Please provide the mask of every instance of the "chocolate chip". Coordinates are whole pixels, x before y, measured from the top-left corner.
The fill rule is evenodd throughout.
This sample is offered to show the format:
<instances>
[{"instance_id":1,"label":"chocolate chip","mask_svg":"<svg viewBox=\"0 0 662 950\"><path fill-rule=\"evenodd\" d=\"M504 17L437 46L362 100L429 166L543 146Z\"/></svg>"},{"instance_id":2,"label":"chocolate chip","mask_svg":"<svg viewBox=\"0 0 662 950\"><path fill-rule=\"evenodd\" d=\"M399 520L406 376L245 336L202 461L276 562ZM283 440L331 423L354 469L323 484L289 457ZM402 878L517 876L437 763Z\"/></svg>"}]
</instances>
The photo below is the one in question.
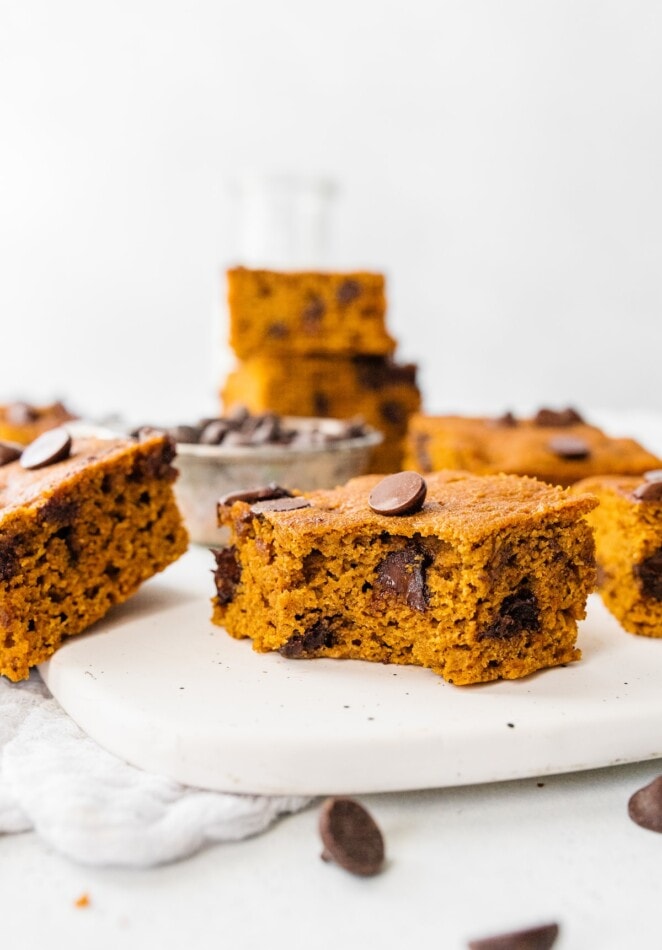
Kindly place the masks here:
<instances>
[{"instance_id":1,"label":"chocolate chip","mask_svg":"<svg viewBox=\"0 0 662 950\"><path fill-rule=\"evenodd\" d=\"M6 441L0 441L0 467L16 460L20 457L25 447L17 443Z\"/></svg>"},{"instance_id":2,"label":"chocolate chip","mask_svg":"<svg viewBox=\"0 0 662 950\"><path fill-rule=\"evenodd\" d=\"M392 400L383 402L379 409L381 417L387 422L394 425L401 425L407 421L407 412L402 403Z\"/></svg>"},{"instance_id":3,"label":"chocolate chip","mask_svg":"<svg viewBox=\"0 0 662 950\"><path fill-rule=\"evenodd\" d=\"M316 296L312 296L301 313L301 322L304 330L308 332L319 332L322 319L326 312L326 308L322 299Z\"/></svg>"},{"instance_id":4,"label":"chocolate chip","mask_svg":"<svg viewBox=\"0 0 662 950\"><path fill-rule=\"evenodd\" d=\"M578 424L583 424L584 421L580 414L572 407L558 411L547 408L541 408L533 419L533 424L542 427L565 427Z\"/></svg>"},{"instance_id":5,"label":"chocolate chip","mask_svg":"<svg viewBox=\"0 0 662 950\"><path fill-rule=\"evenodd\" d=\"M170 436L174 439L176 443L190 444L194 444L201 440L201 434L198 427L183 424L171 427L167 431Z\"/></svg>"},{"instance_id":6,"label":"chocolate chip","mask_svg":"<svg viewBox=\"0 0 662 950\"><path fill-rule=\"evenodd\" d=\"M356 299L361 295L362 289L360 283L354 279L347 279L340 284L336 292L336 298L339 304L346 305Z\"/></svg>"},{"instance_id":7,"label":"chocolate chip","mask_svg":"<svg viewBox=\"0 0 662 950\"><path fill-rule=\"evenodd\" d=\"M324 847L322 858L328 861L333 861L351 873L363 876L376 875L383 867L385 855L383 836L378 826L368 811L357 801L348 797L334 797L326 800L321 807L319 822L319 829Z\"/></svg>"},{"instance_id":8,"label":"chocolate chip","mask_svg":"<svg viewBox=\"0 0 662 950\"><path fill-rule=\"evenodd\" d=\"M289 328L284 322L274 322L267 327L266 332L266 337L273 339L283 339L289 336Z\"/></svg>"},{"instance_id":9,"label":"chocolate chip","mask_svg":"<svg viewBox=\"0 0 662 950\"><path fill-rule=\"evenodd\" d=\"M257 502L285 498L293 498L292 493L286 489L272 482L265 486L258 487L251 489L235 491L226 494L221 497L218 504L222 506L228 506L233 504L238 501L242 501L248 504L253 504Z\"/></svg>"},{"instance_id":10,"label":"chocolate chip","mask_svg":"<svg viewBox=\"0 0 662 950\"><path fill-rule=\"evenodd\" d=\"M313 407L314 415L320 417L326 417L330 415L330 401L328 396L324 393L317 391L313 393Z\"/></svg>"},{"instance_id":11,"label":"chocolate chip","mask_svg":"<svg viewBox=\"0 0 662 950\"><path fill-rule=\"evenodd\" d=\"M491 421L493 425L499 427L512 428L518 425L516 418L512 412L509 411Z\"/></svg>"},{"instance_id":12,"label":"chocolate chip","mask_svg":"<svg viewBox=\"0 0 662 950\"><path fill-rule=\"evenodd\" d=\"M421 509L425 500L427 489L426 481L417 472L407 471L388 476L380 481L373 489L369 497L369 505L376 513L384 515L400 515L413 514Z\"/></svg>"},{"instance_id":13,"label":"chocolate chip","mask_svg":"<svg viewBox=\"0 0 662 950\"><path fill-rule=\"evenodd\" d=\"M45 432L32 442L22 453L20 463L22 467L30 470L45 467L68 458L71 452L72 438L66 429L58 427Z\"/></svg>"},{"instance_id":14,"label":"chocolate chip","mask_svg":"<svg viewBox=\"0 0 662 950\"><path fill-rule=\"evenodd\" d=\"M583 439L570 436L558 436L549 440L548 447L551 452L561 458L568 460L582 460L588 458L591 453L590 448Z\"/></svg>"},{"instance_id":15,"label":"chocolate chip","mask_svg":"<svg viewBox=\"0 0 662 950\"><path fill-rule=\"evenodd\" d=\"M559 927L555 922L546 925L475 940L469 941L468 946L469 950L551 950L559 934Z\"/></svg>"},{"instance_id":16,"label":"chocolate chip","mask_svg":"<svg viewBox=\"0 0 662 950\"><path fill-rule=\"evenodd\" d=\"M283 512L306 508L311 506L309 501L301 497L284 497L271 500L260 501L252 505L251 510L253 514L258 515L270 512Z\"/></svg>"},{"instance_id":17,"label":"chocolate chip","mask_svg":"<svg viewBox=\"0 0 662 950\"><path fill-rule=\"evenodd\" d=\"M662 774L650 783L633 794L628 803L628 814L635 823L648 830L662 833Z\"/></svg>"},{"instance_id":18,"label":"chocolate chip","mask_svg":"<svg viewBox=\"0 0 662 950\"><path fill-rule=\"evenodd\" d=\"M429 597L426 585L426 570L431 560L428 555L414 544L410 544L399 551L390 552L378 565L376 569L377 580L376 585L378 592L387 592L403 599L413 609L423 612L427 610Z\"/></svg>"},{"instance_id":19,"label":"chocolate chip","mask_svg":"<svg viewBox=\"0 0 662 950\"><path fill-rule=\"evenodd\" d=\"M330 621L322 619L316 622L302 634L295 634L279 648L279 653L286 658L299 658L316 654L321 650L330 648L336 643Z\"/></svg>"},{"instance_id":20,"label":"chocolate chip","mask_svg":"<svg viewBox=\"0 0 662 950\"><path fill-rule=\"evenodd\" d=\"M232 601L241 576L241 568L237 556L236 548L232 546L225 548L212 550L216 563L216 569L214 573L214 579L219 603L224 606Z\"/></svg>"},{"instance_id":21,"label":"chocolate chip","mask_svg":"<svg viewBox=\"0 0 662 950\"><path fill-rule=\"evenodd\" d=\"M647 597L657 600L662 601L662 548L659 548L657 551L634 567L634 574L639 580L642 593Z\"/></svg>"},{"instance_id":22,"label":"chocolate chip","mask_svg":"<svg viewBox=\"0 0 662 950\"><path fill-rule=\"evenodd\" d=\"M537 599L531 590L527 587L522 587L516 593L506 596L502 602L496 618L488 628L478 635L479 640L486 638L507 639L518 635L525 630L535 632L540 630L540 619Z\"/></svg>"},{"instance_id":23,"label":"chocolate chip","mask_svg":"<svg viewBox=\"0 0 662 950\"><path fill-rule=\"evenodd\" d=\"M10 424L18 426L28 425L34 422L38 419L38 412L35 407L25 402L18 401L10 405L6 409L6 419Z\"/></svg>"},{"instance_id":24,"label":"chocolate chip","mask_svg":"<svg viewBox=\"0 0 662 950\"><path fill-rule=\"evenodd\" d=\"M662 500L662 470L652 470L643 474L644 482L633 491L633 496L641 501L655 501Z\"/></svg>"}]
</instances>

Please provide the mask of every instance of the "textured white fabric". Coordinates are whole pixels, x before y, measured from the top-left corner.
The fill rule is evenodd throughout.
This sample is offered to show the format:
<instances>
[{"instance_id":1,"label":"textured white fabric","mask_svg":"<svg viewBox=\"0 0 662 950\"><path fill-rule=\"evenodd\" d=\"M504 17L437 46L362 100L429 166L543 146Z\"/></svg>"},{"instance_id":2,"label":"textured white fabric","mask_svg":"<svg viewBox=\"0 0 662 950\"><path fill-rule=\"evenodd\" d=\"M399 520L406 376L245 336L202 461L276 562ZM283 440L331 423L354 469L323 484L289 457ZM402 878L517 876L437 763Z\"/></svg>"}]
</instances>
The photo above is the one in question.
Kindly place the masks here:
<instances>
[{"instance_id":1,"label":"textured white fabric","mask_svg":"<svg viewBox=\"0 0 662 950\"><path fill-rule=\"evenodd\" d=\"M13 685L0 677L0 834L35 829L53 848L72 859L84 864L147 867L189 856L208 843L236 840L264 831L280 815L302 809L310 799L299 797L270 797L217 793L184 786L167 778L136 769L107 752L84 734L51 696L35 672L27 682Z\"/></svg>"}]
</instances>

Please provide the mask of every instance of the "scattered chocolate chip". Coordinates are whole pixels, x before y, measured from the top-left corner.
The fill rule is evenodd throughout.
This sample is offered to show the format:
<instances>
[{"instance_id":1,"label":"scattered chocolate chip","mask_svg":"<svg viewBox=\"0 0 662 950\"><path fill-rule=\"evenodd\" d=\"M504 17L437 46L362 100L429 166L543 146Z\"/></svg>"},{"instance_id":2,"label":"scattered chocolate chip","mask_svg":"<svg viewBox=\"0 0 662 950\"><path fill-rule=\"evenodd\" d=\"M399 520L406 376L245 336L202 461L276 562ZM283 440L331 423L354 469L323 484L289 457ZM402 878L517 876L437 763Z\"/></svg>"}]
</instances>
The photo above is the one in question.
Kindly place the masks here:
<instances>
[{"instance_id":1,"label":"scattered chocolate chip","mask_svg":"<svg viewBox=\"0 0 662 950\"><path fill-rule=\"evenodd\" d=\"M428 555L414 544L410 544L399 551L390 552L378 565L376 569L377 580L376 587L378 593L390 593L403 599L413 609L423 612L427 610L429 597L426 585L426 570L431 560Z\"/></svg>"},{"instance_id":2,"label":"scattered chocolate chip","mask_svg":"<svg viewBox=\"0 0 662 950\"><path fill-rule=\"evenodd\" d=\"M319 620L306 630L304 634L295 634L279 648L279 653L286 658L299 658L316 654L321 650L330 648L335 644L335 639L331 625L328 620Z\"/></svg>"},{"instance_id":3,"label":"scattered chocolate chip","mask_svg":"<svg viewBox=\"0 0 662 950\"><path fill-rule=\"evenodd\" d=\"M662 500L662 470L651 470L643 474L644 482L633 491L634 497L641 501L655 501Z\"/></svg>"},{"instance_id":4,"label":"scattered chocolate chip","mask_svg":"<svg viewBox=\"0 0 662 950\"><path fill-rule=\"evenodd\" d=\"M356 299L361 295L362 289L360 283L354 279L347 279L340 284L336 292L336 297L339 304L346 305Z\"/></svg>"},{"instance_id":5,"label":"scattered chocolate chip","mask_svg":"<svg viewBox=\"0 0 662 950\"><path fill-rule=\"evenodd\" d=\"M369 505L376 513L384 515L402 515L413 514L421 509L425 500L427 489L426 482L420 474L410 471L405 471L388 476L380 481L373 489L369 497Z\"/></svg>"},{"instance_id":6,"label":"scattered chocolate chip","mask_svg":"<svg viewBox=\"0 0 662 950\"><path fill-rule=\"evenodd\" d=\"M551 950L559 934L559 927L555 922L546 925L475 940L469 941L468 946L469 950Z\"/></svg>"},{"instance_id":7,"label":"scattered chocolate chip","mask_svg":"<svg viewBox=\"0 0 662 950\"><path fill-rule=\"evenodd\" d=\"M238 501L242 501L248 504L253 504L257 502L285 498L293 498L292 493L288 490L272 482L265 486L258 487L251 489L235 491L223 495L219 500L218 504L221 506L228 506L233 504Z\"/></svg>"},{"instance_id":8,"label":"scattered chocolate chip","mask_svg":"<svg viewBox=\"0 0 662 950\"><path fill-rule=\"evenodd\" d=\"M0 467L1 467L20 458L25 446L16 443L7 441L0 441Z\"/></svg>"},{"instance_id":9,"label":"scattered chocolate chip","mask_svg":"<svg viewBox=\"0 0 662 950\"><path fill-rule=\"evenodd\" d=\"M214 573L214 579L219 603L224 606L232 601L241 576L241 568L237 558L237 553L234 545L225 548L212 550L216 563L216 569Z\"/></svg>"},{"instance_id":10,"label":"scattered chocolate chip","mask_svg":"<svg viewBox=\"0 0 662 950\"><path fill-rule=\"evenodd\" d=\"M588 458L591 453L590 448L583 439L570 436L558 436L549 440L548 447L551 452L561 458L568 460L582 460Z\"/></svg>"},{"instance_id":11,"label":"scattered chocolate chip","mask_svg":"<svg viewBox=\"0 0 662 950\"><path fill-rule=\"evenodd\" d=\"M662 833L662 774L650 783L633 794L628 803L628 815L635 823L648 830Z\"/></svg>"},{"instance_id":12,"label":"scattered chocolate chip","mask_svg":"<svg viewBox=\"0 0 662 950\"><path fill-rule=\"evenodd\" d=\"M494 426L508 428L512 428L518 426L517 419L511 411L508 411L501 416L495 418L492 422Z\"/></svg>"},{"instance_id":13,"label":"scattered chocolate chip","mask_svg":"<svg viewBox=\"0 0 662 950\"><path fill-rule=\"evenodd\" d=\"M312 296L305 306L301 314L301 321L304 331L313 333L319 332L322 319L326 312L326 308L322 299L317 296Z\"/></svg>"},{"instance_id":14,"label":"scattered chocolate chip","mask_svg":"<svg viewBox=\"0 0 662 950\"><path fill-rule=\"evenodd\" d=\"M72 438L65 428L58 427L42 434L23 450L20 460L21 467L31 470L41 468L68 458L71 452Z\"/></svg>"},{"instance_id":15,"label":"scattered chocolate chip","mask_svg":"<svg viewBox=\"0 0 662 950\"><path fill-rule=\"evenodd\" d=\"M405 406L399 402L394 400L390 400L382 403L379 408L380 416L387 422L393 425L402 425L407 421L408 415Z\"/></svg>"},{"instance_id":16,"label":"scattered chocolate chip","mask_svg":"<svg viewBox=\"0 0 662 950\"><path fill-rule=\"evenodd\" d=\"M300 497L283 497L270 500L260 501L252 505L251 510L253 514L258 515L270 512L283 512L306 508L311 506L307 499Z\"/></svg>"},{"instance_id":17,"label":"scattered chocolate chip","mask_svg":"<svg viewBox=\"0 0 662 950\"><path fill-rule=\"evenodd\" d=\"M168 434L174 439L176 443L193 444L201 440L201 434L198 427L187 425L178 425L167 429Z\"/></svg>"},{"instance_id":18,"label":"scattered chocolate chip","mask_svg":"<svg viewBox=\"0 0 662 950\"><path fill-rule=\"evenodd\" d=\"M284 322L274 322L267 327L266 332L266 337L273 339L283 339L289 336L289 328Z\"/></svg>"},{"instance_id":19,"label":"scattered chocolate chip","mask_svg":"<svg viewBox=\"0 0 662 950\"><path fill-rule=\"evenodd\" d=\"M360 386L365 389L380 390L390 385L416 386L417 367L414 363L401 364L394 362L390 357L362 356L357 356L352 358L357 380Z\"/></svg>"},{"instance_id":20,"label":"scattered chocolate chip","mask_svg":"<svg viewBox=\"0 0 662 950\"><path fill-rule=\"evenodd\" d=\"M230 424L226 421L222 419L215 419L208 422L199 433L198 440L200 444L213 445L217 445L221 443L229 430Z\"/></svg>"},{"instance_id":21,"label":"scattered chocolate chip","mask_svg":"<svg viewBox=\"0 0 662 950\"><path fill-rule=\"evenodd\" d=\"M585 423L580 414L573 407L569 407L559 411L546 408L541 408L537 413L533 419L534 425L545 427L563 427Z\"/></svg>"},{"instance_id":22,"label":"scattered chocolate chip","mask_svg":"<svg viewBox=\"0 0 662 950\"><path fill-rule=\"evenodd\" d=\"M660 548L634 567L634 574L639 580L642 593L646 596L656 600L662 601L662 548Z\"/></svg>"},{"instance_id":23,"label":"scattered chocolate chip","mask_svg":"<svg viewBox=\"0 0 662 950\"><path fill-rule=\"evenodd\" d=\"M334 797L328 799L322 804L319 821L319 829L324 847L322 858L328 861L333 861L351 873L363 876L371 876L377 874L383 867L385 855L383 836L378 826L368 811L357 801L348 797Z\"/></svg>"},{"instance_id":24,"label":"scattered chocolate chip","mask_svg":"<svg viewBox=\"0 0 662 950\"><path fill-rule=\"evenodd\" d=\"M503 600L496 618L488 628L478 635L479 640L486 638L507 639L518 635L524 631L540 631L540 619L537 599L532 591L528 587L523 587L515 593L507 596Z\"/></svg>"},{"instance_id":25,"label":"scattered chocolate chip","mask_svg":"<svg viewBox=\"0 0 662 950\"><path fill-rule=\"evenodd\" d=\"M35 407L25 402L18 401L8 406L5 411L6 419L10 424L18 426L28 425L34 422L38 419L39 413Z\"/></svg>"}]
</instances>

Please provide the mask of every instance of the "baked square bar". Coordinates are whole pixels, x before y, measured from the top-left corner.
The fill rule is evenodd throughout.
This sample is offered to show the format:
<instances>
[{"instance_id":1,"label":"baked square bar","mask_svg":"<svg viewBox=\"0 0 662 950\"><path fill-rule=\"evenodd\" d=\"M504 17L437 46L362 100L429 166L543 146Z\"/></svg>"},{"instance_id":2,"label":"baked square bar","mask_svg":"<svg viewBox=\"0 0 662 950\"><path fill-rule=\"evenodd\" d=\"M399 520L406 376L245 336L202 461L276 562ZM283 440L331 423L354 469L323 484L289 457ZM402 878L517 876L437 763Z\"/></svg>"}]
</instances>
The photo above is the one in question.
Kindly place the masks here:
<instances>
[{"instance_id":1,"label":"baked square bar","mask_svg":"<svg viewBox=\"0 0 662 950\"><path fill-rule=\"evenodd\" d=\"M292 498L219 505L219 523L231 527L230 546L216 552L217 565L213 620L236 638L250 637L257 652L278 651L285 656L347 658L425 666L457 685L522 677L536 670L573 661L581 655L575 646L578 620L584 618L586 599L595 582L594 543L585 515L596 505L595 499L515 475L480 477L460 472L440 472L427 477L427 497L421 510L414 514L380 515L369 506L370 494L380 482L379 476L365 476L351 480L345 487Z\"/></svg>"},{"instance_id":2,"label":"baked square bar","mask_svg":"<svg viewBox=\"0 0 662 950\"><path fill-rule=\"evenodd\" d=\"M408 420L420 408L421 398L416 380L417 368L414 364L399 364L389 357L297 356L259 356L239 363L226 378L221 394L226 412L242 405L254 412L273 411L282 415L324 417L346 419L359 417L382 433L385 439L372 453L370 471L381 473L399 471L402 467Z\"/></svg>"},{"instance_id":3,"label":"baked square bar","mask_svg":"<svg viewBox=\"0 0 662 950\"><path fill-rule=\"evenodd\" d=\"M574 486L579 491L589 491L599 499L600 505L587 517L595 532L599 592L607 608L630 633L651 637L662 637L662 472L654 471L641 478L616 476L588 479Z\"/></svg>"},{"instance_id":4,"label":"baked square bar","mask_svg":"<svg viewBox=\"0 0 662 950\"><path fill-rule=\"evenodd\" d=\"M376 273L360 272L341 273L268 271L237 267L227 271L230 345L240 360L261 353L311 354L316 353L388 355L395 350L395 341L386 330L385 321L386 302L384 276Z\"/></svg>"},{"instance_id":5,"label":"baked square bar","mask_svg":"<svg viewBox=\"0 0 662 950\"><path fill-rule=\"evenodd\" d=\"M662 466L662 462L633 439L611 437L595 426L585 423L574 409L561 410L541 409L533 418L519 419L510 413L498 418L415 415L410 421L408 440L409 450L404 463L424 473L446 468L467 470L479 474L507 473L532 476L557 485L568 486L585 477L610 473L640 475L647 470Z\"/></svg>"},{"instance_id":6,"label":"baked square bar","mask_svg":"<svg viewBox=\"0 0 662 950\"><path fill-rule=\"evenodd\" d=\"M27 471L18 460L0 467L0 673L15 681L27 677L30 667L47 659L67 636L80 633L106 614L110 607L129 598L144 581L178 558L187 548L187 537L171 488L177 472L171 465L174 455L173 442L159 433L137 440L74 439L69 458Z\"/></svg>"}]
</instances>

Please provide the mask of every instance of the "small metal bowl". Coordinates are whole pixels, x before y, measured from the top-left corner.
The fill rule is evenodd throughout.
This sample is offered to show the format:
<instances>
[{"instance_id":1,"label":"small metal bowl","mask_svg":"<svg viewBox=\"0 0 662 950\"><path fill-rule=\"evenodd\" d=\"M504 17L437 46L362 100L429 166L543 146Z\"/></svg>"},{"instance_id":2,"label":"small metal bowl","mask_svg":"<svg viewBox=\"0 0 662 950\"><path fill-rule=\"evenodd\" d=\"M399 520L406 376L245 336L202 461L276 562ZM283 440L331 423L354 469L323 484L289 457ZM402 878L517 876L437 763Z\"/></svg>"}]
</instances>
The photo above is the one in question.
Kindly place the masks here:
<instances>
[{"instance_id":1,"label":"small metal bowl","mask_svg":"<svg viewBox=\"0 0 662 950\"><path fill-rule=\"evenodd\" d=\"M175 464L180 474L174 486L176 497L192 541L201 545L214 546L226 543L227 534L217 527L217 504L220 497L228 493L263 486L273 482L287 489L304 491L335 487L366 471L372 449L382 442L381 432L367 428L364 434L339 439L347 425L345 421L330 419L284 417L283 424L300 432L318 431L338 440L317 444L275 444L235 446L178 443Z\"/></svg>"}]
</instances>

